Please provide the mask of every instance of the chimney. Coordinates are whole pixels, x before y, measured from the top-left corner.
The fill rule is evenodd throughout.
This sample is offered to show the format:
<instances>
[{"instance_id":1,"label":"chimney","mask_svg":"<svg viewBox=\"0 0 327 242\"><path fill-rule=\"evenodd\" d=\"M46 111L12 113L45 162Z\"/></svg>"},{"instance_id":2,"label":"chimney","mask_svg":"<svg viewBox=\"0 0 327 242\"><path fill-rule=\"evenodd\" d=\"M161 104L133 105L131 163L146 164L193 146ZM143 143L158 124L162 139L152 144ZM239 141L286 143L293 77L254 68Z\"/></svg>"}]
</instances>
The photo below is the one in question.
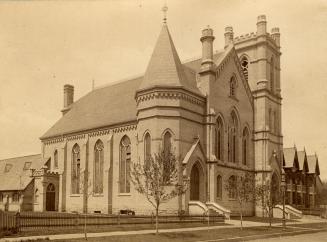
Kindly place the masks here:
<instances>
[{"instance_id":1,"label":"chimney","mask_svg":"<svg viewBox=\"0 0 327 242\"><path fill-rule=\"evenodd\" d=\"M268 32L266 30L267 26L266 17L265 15L260 15L259 17L258 15L257 22L257 34L258 36L263 35L264 35Z\"/></svg>"},{"instance_id":2,"label":"chimney","mask_svg":"<svg viewBox=\"0 0 327 242\"><path fill-rule=\"evenodd\" d=\"M62 110L61 111L63 114L64 116L70 109L72 103L73 105L74 99L74 86L67 84L65 84L64 87L64 106Z\"/></svg>"},{"instance_id":3,"label":"chimney","mask_svg":"<svg viewBox=\"0 0 327 242\"><path fill-rule=\"evenodd\" d=\"M200 40L202 43L202 59L201 68L208 69L209 69L212 67L213 63L213 42L215 38L213 35L213 30L208 26L206 29L202 30L202 36L200 39Z\"/></svg>"},{"instance_id":4,"label":"chimney","mask_svg":"<svg viewBox=\"0 0 327 242\"><path fill-rule=\"evenodd\" d=\"M232 44L233 42L234 37L233 28L231 26L227 26L226 28L225 26L225 34L224 32L225 40L225 48L227 48L229 44Z\"/></svg>"},{"instance_id":5,"label":"chimney","mask_svg":"<svg viewBox=\"0 0 327 242\"><path fill-rule=\"evenodd\" d=\"M280 47L280 34L279 29L278 27L274 27L273 29L272 27L271 33L271 37L274 39L277 46Z\"/></svg>"}]
</instances>

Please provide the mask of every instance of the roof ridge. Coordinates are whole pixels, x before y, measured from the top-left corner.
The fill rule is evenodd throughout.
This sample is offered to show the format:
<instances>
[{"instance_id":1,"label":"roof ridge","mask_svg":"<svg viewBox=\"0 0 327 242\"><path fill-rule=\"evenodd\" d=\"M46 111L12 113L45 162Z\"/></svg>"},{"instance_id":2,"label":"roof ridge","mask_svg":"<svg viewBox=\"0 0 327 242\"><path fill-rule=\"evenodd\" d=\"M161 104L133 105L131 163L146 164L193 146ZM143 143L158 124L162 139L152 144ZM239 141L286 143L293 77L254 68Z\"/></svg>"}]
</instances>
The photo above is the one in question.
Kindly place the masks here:
<instances>
[{"instance_id":1,"label":"roof ridge","mask_svg":"<svg viewBox=\"0 0 327 242\"><path fill-rule=\"evenodd\" d=\"M2 161L7 161L20 158L24 158L28 157L42 155L40 153L38 154L25 155L21 156L8 158L0 159L0 163Z\"/></svg>"}]
</instances>

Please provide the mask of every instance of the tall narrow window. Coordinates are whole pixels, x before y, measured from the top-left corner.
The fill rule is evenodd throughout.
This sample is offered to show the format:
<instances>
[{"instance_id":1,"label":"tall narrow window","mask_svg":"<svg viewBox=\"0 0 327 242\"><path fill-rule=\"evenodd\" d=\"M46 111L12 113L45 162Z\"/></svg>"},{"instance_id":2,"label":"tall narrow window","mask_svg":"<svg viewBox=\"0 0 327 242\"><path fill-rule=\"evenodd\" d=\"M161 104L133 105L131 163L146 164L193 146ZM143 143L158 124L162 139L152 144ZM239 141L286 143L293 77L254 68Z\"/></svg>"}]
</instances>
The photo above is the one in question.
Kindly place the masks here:
<instances>
[{"instance_id":1,"label":"tall narrow window","mask_svg":"<svg viewBox=\"0 0 327 242\"><path fill-rule=\"evenodd\" d=\"M166 182L169 178L170 169L171 151L171 147L172 137L171 133L167 131L164 135L164 142L163 147L164 145L164 176L163 178Z\"/></svg>"},{"instance_id":2,"label":"tall narrow window","mask_svg":"<svg viewBox=\"0 0 327 242\"><path fill-rule=\"evenodd\" d=\"M274 84L275 82L274 77L275 79L274 74L275 68L274 61L273 57L271 57L271 61L270 72L270 86L271 92L274 92Z\"/></svg>"},{"instance_id":3,"label":"tall narrow window","mask_svg":"<svg viewBox=\"0 0 327 242\"><path fill-rule=\"evenodd\" d=\"M274 130L275 134L278 134L278 116L276 111L274 111Z\"/></svg>"},{"instance_id":4,"label":"tall narrow window","mask_svg":"<svg viewBox=\"0 0 327 242\"><path fill-rule=\"evenodd\" d=\"M145 162L148 163L150 161L151 157L151 137L149 133L146 133L146 134L144 138L144 154Z\"/></svg>"},{"instance_id":5,"label":"tall narrow window","mask_svg":"<svg viewBox=\"0 0 327 242\"><path fill-rule=\"evenodd\" d=\"M119 165L120 170L119 189L120 193L129 193L130 191L130 173L131 153L131 144L130 140L128 136L124 136L121 141L120 146L120 167Z\"/></svg>"},{"instance_id":6,"label":"tall narrow window","mask_svg":"<svg viewBox=\"0 0 327 242\"><path fill-rule=\"evenodd\" d=\"M230 97L235 97L236 95L236 79L233 75L230 80Z\"/></svg>"},{"instance_id":7,"label":"tall narrow window","mask_svg":"<svg viewBox=\"0 0 327 242\"><path fill-rule=\"evenodd\" d=\"M247 128L244 128L243 132L242 141L242 161L243 165L247 165L248 161L249 151L249 133Z\"/></svg>"},{"instance_id":8,"label":"tall narrow window","mask_svg":"<svg viewBox=\"0 0 327 242\"><path fill-rule=\"evenodd\" d=\"M58 168L58 152L59 151L55 150L54 155L54 168Z\"/></svg>"},{"instance_id":9,"label":"tall narrow window","mask_svg":"<svg viewBox=\"0 0 327 242\"><path fill-rule=\"evenodd\" d=\"M217 142L217 136L218 134L217 127L214 127L213 130L212 144L213 152L217 159L218 159L218 155Z\"/></svg>"},{"instance_id":10,"label":"tall narrow window","mask_svg":"<svg viewBox=\"0 0 327 242\"><path fill-rule=\"evenodd\" d=\"M236 176L232 175L233 176L230 176L228 180L229 186L229 198L231 199L235 199L236 197Z\"/></svg>"},{"instance_id":11,"label":"tall narrow window","mask_svg":"<svg viewBox=\"0 0 327 242\"><path fill-rule=\"evenodd\" d=\"M72 150L72 161L71 180L71 190L72 194L79 194L80 192L80 148L78 144L75 144Z\"/></svg>"},{"instance_id":12,"label":"tall narrow window","mask_svg":"<svg viewBox=\"0 0 327 242\"><path fill-rule=\"evenodd\" d=\"M249 62L246 56L243 56L241 59L241 65L245 79L246 79L247 82L248 80L248 66Z\"/></svg>"},{"instance_id":13,"label":"tall narrow window","mask_svg":"<svg viewBox=\"0 0 327 242\"><path fill-rule=\"evenodd\" d=\"M217 120L217 151L217 159L219 160L223 160L223 136L224 132L223 127L223 123L220 117Z\"/></svg>"},{"instance_id":14,"label":"tall narrow window","mask_svg":"<svg viewBox=\"0 0 327 242\"><path fill-rule=\"evenodd\" d=\"M94 187L93 189L95 194L102 194L103 192L103 175L104 153L104 146L102 141L100 140L98 140L95 145L94 148Z\"/></svg>"},{"instance_id":15,"label":"tall narrow window","mask_svg":"<svg viewBox=\"0 0 327 242\"><path fill-rule=\"evenodd\" d=\"M237 151L238 145L238 125L236 116L234 112L232 112L229 127L229 135L228 146L229 162L237 163L237 157L238 159L237 155L238 155Z\"/></svg>"},{"instance_id":16,"label":"tall narrow window","mask_svg":"<svg viewBox=\"0 0 327 242\"><path fill-rule=\"evenodd\" d=\"M217 185L216 183L217 188L216 193L216 197L220 199L222 198L222 178L219 174L217 177Z\"/></svg>"}]
</instances>

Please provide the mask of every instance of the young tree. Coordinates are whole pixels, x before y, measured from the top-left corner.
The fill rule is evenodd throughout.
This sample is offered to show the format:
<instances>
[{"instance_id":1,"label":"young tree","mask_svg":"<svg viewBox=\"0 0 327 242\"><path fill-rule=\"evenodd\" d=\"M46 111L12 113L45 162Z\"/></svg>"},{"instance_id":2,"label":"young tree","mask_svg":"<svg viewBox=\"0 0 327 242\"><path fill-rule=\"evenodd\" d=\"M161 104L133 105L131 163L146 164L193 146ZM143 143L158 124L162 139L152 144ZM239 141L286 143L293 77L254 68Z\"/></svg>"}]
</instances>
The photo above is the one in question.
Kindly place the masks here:
<instances>
[{"instance_id":1,"label":"young tree","mask_svg":"<svg viewBox=\"0 0 327 242\"><path fill-rule=\"evenodd\" d=\"M247 173L243 176L238 177L234 176L230 177L230 178L226 184L225 188L229 193L230 197L235 198L237 201L239 205L239 209L241 226L241 231L243 228L243 209L246 203L254 200L254 178L252 174L248 173Z\"/></svg>"},{"instance_id":2,"label":"young tree","mask_svg":"<svg viewBox=\"0 0 327 242\"><path fill-rule=\"evenodd\" d=\"M273 210L274 207L281 202L281 199L280 190L277 184L272 183L270 180L266 180L261 184L257 183L255 188L255 192L256 202L260 207L261 205L266 214L268 214L269 222L269 224L270 228L272 224Z\"/></svg>"},{"instance_id":3,"label":"young tree","mask_svg":"<svg viewBox=\"0 0 327 242\"><path fill-rule=\"evenodd\" d=\"M147 200L154 208L156 212L156 232L158 235L158 214L160 205L167 202L172 199L185 193L188 188L188 181L182 178L183 170L175 156L171 153L168 154L163 151L159 151L154 157L150 156L145 160L143 164L139 162L133 164L131 174L131 179L135 189L141 194L145 196Z\"/></svg>"}]
</instances>

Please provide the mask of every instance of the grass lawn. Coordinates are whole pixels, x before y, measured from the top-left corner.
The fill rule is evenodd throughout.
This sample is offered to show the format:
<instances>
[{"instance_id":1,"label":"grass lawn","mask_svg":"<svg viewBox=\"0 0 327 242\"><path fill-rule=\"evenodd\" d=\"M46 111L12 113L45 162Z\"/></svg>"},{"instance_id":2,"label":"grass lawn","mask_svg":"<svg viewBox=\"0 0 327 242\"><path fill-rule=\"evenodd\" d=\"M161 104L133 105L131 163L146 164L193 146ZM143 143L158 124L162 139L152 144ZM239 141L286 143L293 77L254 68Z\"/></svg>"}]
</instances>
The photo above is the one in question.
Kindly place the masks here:
<instances>
[{"instance_id":1,"label":"grass lawn","mask_svg":"<svg viewBox=\"0 0 327 242\"><path fill-rule=\"evenodd\" d=\"M16 234L11 235L6 237L19 237L23 236L44 235L63 234L84 233L83 226L76 226L74 227L57 227L41 228L37 228L34 230L30 229L27 231L22 231ZM91 226L87 226L87 232L90 233L102 232L123 231L131 231L142 230L155 229L155 224L125 224L123 225L113 225ZM203 223L204 222L195 222L193 223L165 223L159 224L159 229L180 228L184 228L199 227L208 226L207 222ZM227 225L224 223L213 223L209 225L212 226Z\"/></svg>"},{"instance_id":2,"label":"grass lawn","mask_svg":"<svg viewBox=\"0 0 327 242\"><path fill-rule=\"evenodd\" d=\"M153 234L139 235L133 235L105 237L92 238L88 238L88 241L93 241L124 242L130 241L137 242L150 242L154 241L159 242L175 242L179 241L187 242L191 242L207 240L226 239L236 238L232 241L243 241L247 239L251 239L251 236L274 234L283 232L281 228L271 227L273 228L263 227L252 227L250 228L245 228L241 231L240 228L228 228L224 229L208 230L189 232L168 233L164 233L157 235ZM301 229L291 228L287 228L285 232L301 231ZM86 241L83 239L76 239L74 240L69 240L72 241Z\"/></svg>"}]
</instances>

